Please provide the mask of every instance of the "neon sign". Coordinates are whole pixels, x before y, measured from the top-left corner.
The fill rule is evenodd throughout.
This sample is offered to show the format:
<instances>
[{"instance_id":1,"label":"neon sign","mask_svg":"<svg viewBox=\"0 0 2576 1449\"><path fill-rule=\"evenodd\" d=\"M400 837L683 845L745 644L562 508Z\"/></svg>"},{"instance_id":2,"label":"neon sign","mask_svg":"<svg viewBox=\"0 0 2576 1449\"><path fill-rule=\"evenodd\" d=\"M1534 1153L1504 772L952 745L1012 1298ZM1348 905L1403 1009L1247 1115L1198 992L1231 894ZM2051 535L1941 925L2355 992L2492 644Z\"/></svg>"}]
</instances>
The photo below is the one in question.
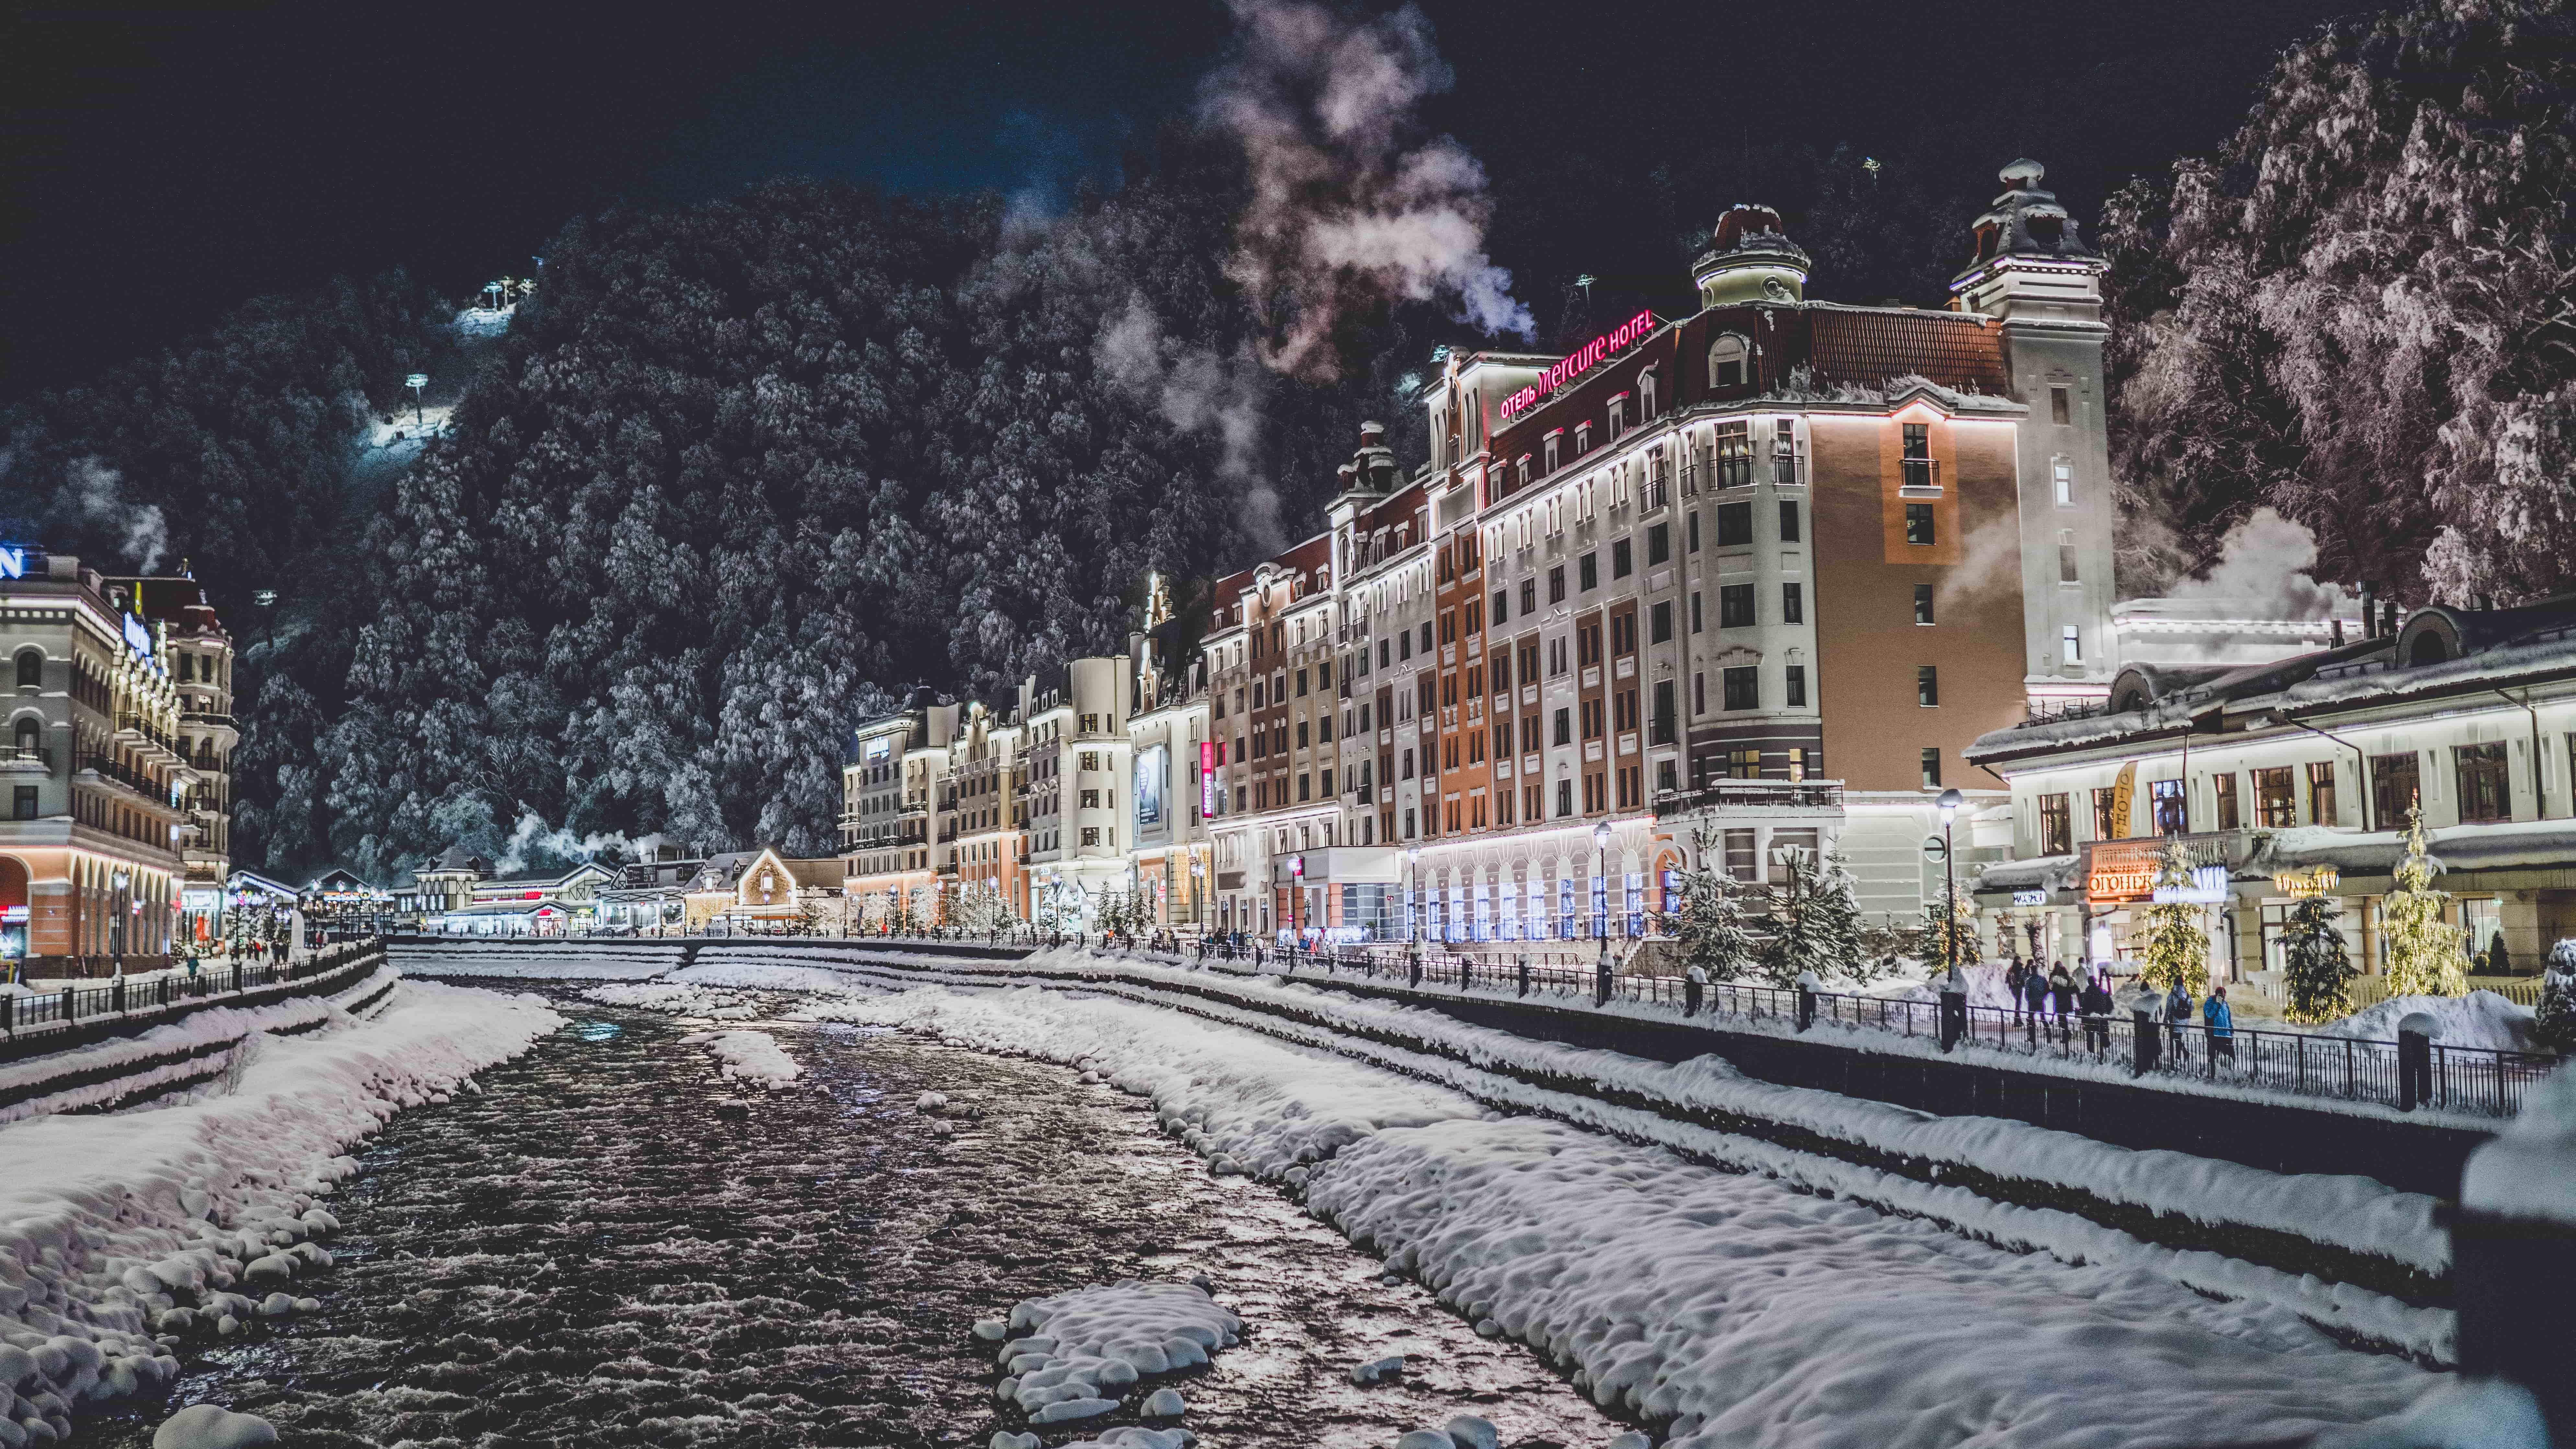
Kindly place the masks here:
<instances>
[{"instance_id":1,"label":"neon sign","mask_svg":"<svg viewBox=\"0 0 2576 1449\"><path fill-rule=\"evenodd\" d=\"M1550 367L1537 382L1506 398L1499 411L1506 424L1561 386L1606 361L1648 335L1656 324L1651 311L1642 311L1615 330L1597 337Z\"/></svg>"},{"instance_id":2,"label":"neon sign","mask_svg":"<svg viewBox=\"0 0 2576 1449\"><path fill-rule=\"evenodd\" d=\"M124 640L138 657L150 660L153 654L153 641L149 630L140 619L131 614L124 614L122 618L122 631Z\"/></svg>"},{"instance_id":3,"label":"neon sign","mask_svg":"<svg viewBox=\"0 0 2576 1449\"><path fill-rule=\"evenodd\" d=\"M1203 819L1217 815L1218 786L1215 777L1215 748L1214 741L1201 741L1199 748L1200 803L1199 814Z\"/></svg>"},{"instance_id":4,"label":"neon sign","mask_svg":"<svg viewBox=\"0 0 2576 1449\"><path fill-rule=\"evenodd\" d=\"M27 551L24 547L0 547L0 577L19 579L24 577Z\"/></svg>"}]
</instances>

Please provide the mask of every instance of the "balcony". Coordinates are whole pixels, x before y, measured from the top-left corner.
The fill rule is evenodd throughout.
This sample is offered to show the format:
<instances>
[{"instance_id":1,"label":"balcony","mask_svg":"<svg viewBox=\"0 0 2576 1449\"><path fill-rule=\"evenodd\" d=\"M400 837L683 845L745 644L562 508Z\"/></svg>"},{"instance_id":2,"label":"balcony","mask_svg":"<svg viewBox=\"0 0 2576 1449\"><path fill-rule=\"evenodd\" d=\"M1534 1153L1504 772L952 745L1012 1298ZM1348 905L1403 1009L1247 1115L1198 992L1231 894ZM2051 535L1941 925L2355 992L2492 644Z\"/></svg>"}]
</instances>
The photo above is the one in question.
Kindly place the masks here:
<instances>
[{"instance_id":1,"label":"balcony","mask_svg":"<svg viewBox=\"0 0 2576 1449\"><path fill-rule=\"evenodd\" d=\"M173 810L163 790L144 776L105 756L89 756L82 761L81 769L124 787L158 810L167 811Z\"/></svg>"},{"instance_id":2,"label":"balcony","mask_svg":"<svg viewBox=\"0 0 2576 1449\"><path fill-rule=\"evenodd\" d=\"M45 747L23 746L0 746L0 773L50 773L52 766L51 750Z\"/></svg>"},{"instance_id":3,"label":"balcony","mask_svg":"<svg viewBox=\"0 0 2576 1449\"><path fill-rule=\"evenodd\" d=\"M1900 461L1900 495L1910 497L1938 497L1941 492L1939 461L1928 458L1905 458Z\"/></svg>"},{"instance_id":4,"label":"balcony","mask_svg":"<svg viewBox=\"0 0 2576 1449\"><path fill-rule=\"evenodd\" d=\"M155 727L142 716L129 713L119 717L116 735L118 741L146 755L161 757L163 763L185 763L185 758L172 738Z\"/></svg>"},{"instance_id":5,"label":"balcony","mask_svg":"<svg viewBox=\"0 0 2576 1449\"><path fill-rule=\"evenodd\" d=\"M1641 514L1651 515L1668 507L1670 503L1670 487L1659 474L1646 483L1641 494Z\"/></svg>"},{"instance_id":6,"label":"balcony","mask_svg":"<svg viewBox=\"0 0 2576 1449\"><path fill-rule=\"evenodd\" d=\"M1770 810L1835 811L1842 809L1842 781L1746 780L1716 780L1696 789L1658 793L1653 800L1654 813L1661 818L1698 811L1724 812L1755 809Z\"/></svg>"}]
</instances>

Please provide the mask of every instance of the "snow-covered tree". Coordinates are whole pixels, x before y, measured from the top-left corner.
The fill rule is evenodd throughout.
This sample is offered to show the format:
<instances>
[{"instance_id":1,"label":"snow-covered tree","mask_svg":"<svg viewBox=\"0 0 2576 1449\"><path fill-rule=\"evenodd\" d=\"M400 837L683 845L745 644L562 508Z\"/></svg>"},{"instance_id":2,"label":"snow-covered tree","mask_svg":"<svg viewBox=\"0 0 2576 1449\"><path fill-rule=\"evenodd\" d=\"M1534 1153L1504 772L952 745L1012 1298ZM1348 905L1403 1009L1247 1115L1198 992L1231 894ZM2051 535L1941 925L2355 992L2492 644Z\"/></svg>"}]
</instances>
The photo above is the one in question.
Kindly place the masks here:
<instances>
[{"instance_id":1,"label":"snow-covered tree","mask_svg":"<svg viewBox=\"0 0 2576 1449\"><path fill-rule=\"evenodd\" d=\"M2189 902L2165 901L2132 908L2144 918L2133 940L2142 979L2159 990L2169 992L2179 985L2196 997L2206 993L2209 941L2202 925L2203 907ZM2155 884L2161 888L2189 888L2194 862L2180 838L2169 840L2159 855Z\"/></svg>"},{"instance_id":2,"label":"snow-covered tree","mask_svg":"<svg viewBox=\"0 0 2576 1449\"><path fill-rule=\"evenodd\" d=\"M2284 983L2289 1020L2312 1024L2335 1020L2351 1011L2347 984L2357 974L2338 924L2340 916L2329 899L2321 895L2303 898L2289 910L2282 937L2285 956Z\"/></svg>"},{"instance_id":3,"label":"snow-covered tree","mask_svg":"<svg viewBox=\"0 0 2576 1449\"><path fill-rule=\"evenodd\" d=\"M1821 860L1814 852L1792 847L1776 852L1780 870L1767 888L1766 937L1758 951L1762 974L1776 985L1793 985L1805 971L1827 981L1862 981L1872 974L1864 949L1862 925L1851 873L1839 856Z\"/></svg>"},{"instance_id":4,"label":"snow-covered tree","mask_svg":"<svg viewBox=\"0 0 2576 1449\"><path fill-rule=\"evenodd\" d=\"M2563 1056L2576 1054L2576 940L2561 940L2554 945L2547 960L2533 1024L2534 1041L2544 1049Z\"/></svg>"},{"instance_id":5,"label":"snow-covered tree","mask_svg":"<svg viewBox=\"0 0 2576 1449\"><path fill-rule=\"evenodd\" d=\"M2443 919L2450 896L2430 884L2440 868L2431 854L2419 807L2409 807L2405 855L2394 868L2396 889L2380 901L2379 913L2384 969L2390 996L2426 995L2454 997L2467 994L2462 928Z\"/></svg>"},{"instance_id":6,"label":"snow-covered tree","mask_svg":"<svg viewBox=\"0 0 2576 1449\"><path fill-rule=\"evenodd\" d=\"M2318 534L2324 578L2369 578L2410 597L2510 600L2555 591L2576 577L2576 499L2562 486L2576 459L2576 249L2564 221L2576 183L2576 66L2564 0L2421 0L2400 10L2337 22L2283 57L2245 126L2214 159L2179 162L2167 186L2136 185L2113 200L2100 230L2111 269L2114 449L2136 541L2175 540L2168 566L2207 565L2228 525L2266 503Z\"/></svg>"},{"instance_id":7,"label":"snow-covered tree","mask_svg":"<svg viewBox=\"0 0 2576 1449\"><path fill-rule=\"evenodd\" d=\"M1756 943L1748 924L1745 900L1747 889L1715 862L1715 839L1704 830L1695 834L1690 865L1676 872L1679 905L1666 911L1666 927L1679 944L1678 963L1685 970L1697 966L1712 981L1732 981L1747 975L1754 967Z\"/></svg>"}]
</instances>

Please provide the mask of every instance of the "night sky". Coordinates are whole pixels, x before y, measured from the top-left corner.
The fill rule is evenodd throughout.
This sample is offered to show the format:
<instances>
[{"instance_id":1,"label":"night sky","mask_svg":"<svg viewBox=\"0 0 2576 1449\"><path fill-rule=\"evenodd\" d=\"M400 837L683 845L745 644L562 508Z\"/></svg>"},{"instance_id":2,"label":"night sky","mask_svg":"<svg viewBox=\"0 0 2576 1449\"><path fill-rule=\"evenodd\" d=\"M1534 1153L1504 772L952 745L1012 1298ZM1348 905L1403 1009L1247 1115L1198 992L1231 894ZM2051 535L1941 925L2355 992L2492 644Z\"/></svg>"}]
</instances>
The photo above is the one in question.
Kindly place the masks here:
<instances>
[{"instance_id":1,"label":"night sky","mask_svg":"<svg viewBox=\"0 0 2576 1449\"><path fill-rule=\"evenodd\" d=\"M0 11L0 399L67 382L196 329L241 298L404 263L458 295L528 260L568 217L619 200L694 202L780 172L840 177L916 194L993 189L1056 206L1085 178L1114 186L1123 150L1190 107L1196 80L1224 51L1231 26L1223 6L1209 4L568 6L539 4L410 6L283 4L163 11ZM1492 246L1535 302L1579 269L1611 274L1672 267L1674 242L1626 216L1628 176L1651 154L1796 141L1904 158L1982 193L2013 154L2037 155L2082 219L2119 180L2225 138L2279 49L2349 7L2307 0L1903 5L1844 0L1794 5L1427 4L1457 87L1430 112L1489 168L1499 205Z\"/></svg>"}]
</instances>

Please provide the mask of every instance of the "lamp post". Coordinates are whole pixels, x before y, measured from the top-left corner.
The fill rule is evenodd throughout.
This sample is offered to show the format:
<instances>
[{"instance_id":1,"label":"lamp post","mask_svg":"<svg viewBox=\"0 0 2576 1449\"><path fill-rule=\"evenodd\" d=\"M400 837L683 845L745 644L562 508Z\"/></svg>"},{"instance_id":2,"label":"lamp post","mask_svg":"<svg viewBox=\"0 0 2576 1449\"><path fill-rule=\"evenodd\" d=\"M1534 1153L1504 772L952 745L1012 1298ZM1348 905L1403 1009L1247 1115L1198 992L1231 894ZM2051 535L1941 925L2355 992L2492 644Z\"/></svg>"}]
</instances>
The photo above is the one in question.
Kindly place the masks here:
<instances>
[{"instance_id":1,"label":"lamp post","mask_svg":"<svg viewBox=\"0 0 2576 1449\"><path fill-rule=\"evenodd\" d=\"M1937 801L1943 836L1943 858L1945 877L1945 904L1943 941L1945 966L1954 971L1958 965L1955 874L1955 852L1952 840L1953 819L1963 797L1957 788L1943 790Z\"/></svg>"},{"instance_id":2,"label":"lamp post","mask_svg":"<svg viewBox=\"0 0 2576 1449\"><path fill-rule=\"evenodd\" d=\"M1203 856L1194 851L1189 858L1192 888L1191 905L1192 924L1204 928L1202 887L1206 863Z\"/></svg>"},{"instance_id":3,"label":"lamp post","mask_svg":"<svg viewBox=\"0 0 2576 1449\"><path fill-rule=\"evenodd\" d=\"M405 384L415 395L416 428L424 426L422 408L422 394L429 379L427 373L415 372L407 376Z\"/></svg>"},{"instance_id":4,"label":"lamp post","mask_svg":"<svg viewBox=\"0 0 2576 1449\"><path fill-rule=\"evenodd\" d=\"M1302 903L1305 862L1302 853L1292 857L1290 864L1292 877L1291 920L1292 950L1302 946Z\"/></svg>"},{"instance_id":5,"label":"lamp post","mask_svg":"<svg viewBox=\"0 0 2576 1449\"><path fill-rule=\"evenodd\" d=\"M1612 971L1608 942L1606 852L1612 833L1610 823L1604 821L1596 824L1592 833L1596 851L1596 869L1597 893L1595 915L1596 932L1600 943L1596 972L1600 1004L1606 1004L1609 996Z\"/></svg>"},{"instance_id":6,"label":"lamp post","mask_svg":"<svg viewBox=\"0 0 2576 1449\"><path fill-rule=\"evenodd\" d=\"M126 949L128 925L131 913L127 895L131 879L128 872L120 870L113 874L113 900L111 921L113 964L114 975L124 975L123 957Z\"/></svg>"}]
</instances>

